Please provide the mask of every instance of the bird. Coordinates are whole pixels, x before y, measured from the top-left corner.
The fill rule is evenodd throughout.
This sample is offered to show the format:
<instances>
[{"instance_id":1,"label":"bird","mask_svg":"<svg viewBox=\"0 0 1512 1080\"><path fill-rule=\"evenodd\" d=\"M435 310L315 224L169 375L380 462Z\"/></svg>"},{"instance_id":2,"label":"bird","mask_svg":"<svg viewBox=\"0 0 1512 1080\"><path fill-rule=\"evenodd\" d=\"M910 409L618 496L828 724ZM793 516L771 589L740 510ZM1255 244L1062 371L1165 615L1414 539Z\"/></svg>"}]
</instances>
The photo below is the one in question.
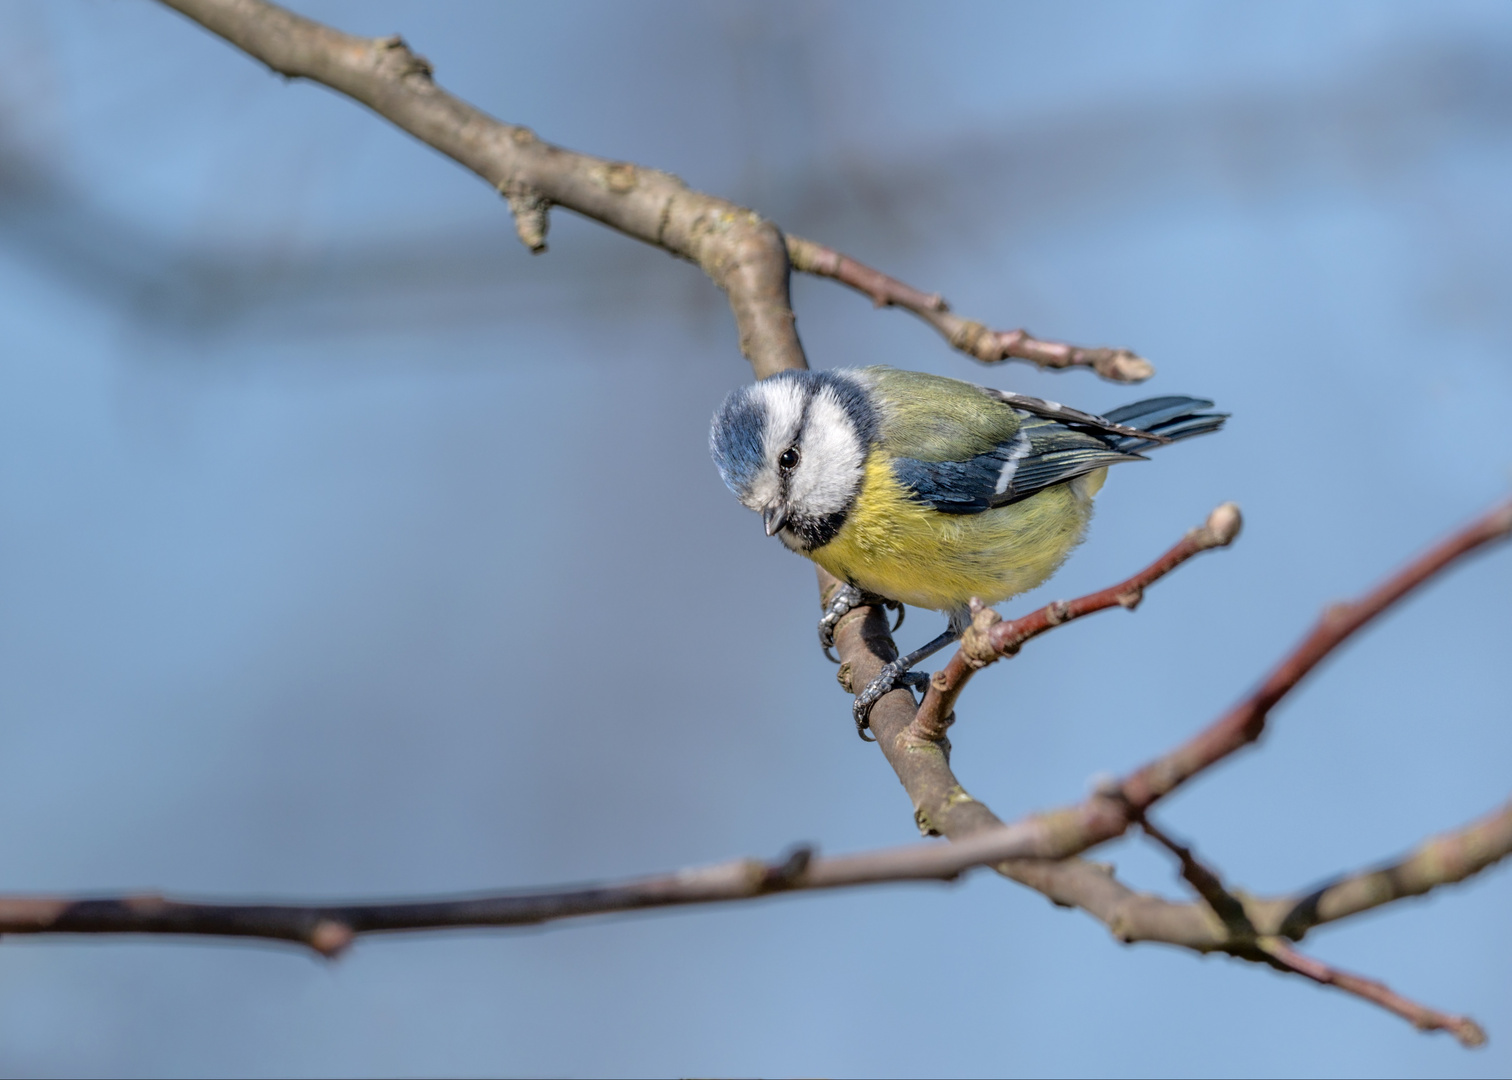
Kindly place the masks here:
<instances>
[{"instance_id":1,"label":"bird","mask_svg":"<svg viewBox=\"0 0 1512 1080\"><path fill-rule=\"evenodd\" d=\"M1039 398L997 390L957 379L881 366L786 371L732 391L712 418L709 449L723 481L743 505L761 514L766 533L842 581L819 625L820 642L828 656L834 627L846 612L865 603L912 606L946 613L948 629L926 645L888 664L856 697L852 715L862 739L868 739L869 713L876 700L899 685L922 688L928 681L913 667L959 638L970 623L972 601L993 605L1038 586L1052 575L1084 537L1109 465L1141 460L1152 447L1216 431L1228 417L1203 398L1158 396L1095 415Z\"/></svg>"}]
</instances>

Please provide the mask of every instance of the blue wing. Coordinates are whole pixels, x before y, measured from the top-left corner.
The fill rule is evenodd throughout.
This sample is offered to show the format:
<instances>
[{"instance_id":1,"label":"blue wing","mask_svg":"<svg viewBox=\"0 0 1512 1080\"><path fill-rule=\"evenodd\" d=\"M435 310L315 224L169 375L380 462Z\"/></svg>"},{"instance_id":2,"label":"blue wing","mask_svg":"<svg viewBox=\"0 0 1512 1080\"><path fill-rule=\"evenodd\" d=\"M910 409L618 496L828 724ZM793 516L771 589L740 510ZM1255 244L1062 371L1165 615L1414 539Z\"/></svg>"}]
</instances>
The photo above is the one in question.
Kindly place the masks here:
<instances>
[{"instance_id":1,"label":"blue wing","mask_svg":"<svg viewBox=\"0 0 1512 1080\"><path fill-rule=\"evenodd\" d=\"M1227 414L1203 413L1213 402L1193 398L1165 397L1125 406L1099 418L1046 402L1032 412L1013 403L1022 423L1014 437L986 452L965 460L937 462L898 457L891 463L895 475L917 498L944 513L971 514L1017 502L1055 484L1062 483L1111 464L1143 459L1140 450L1219 429ZM1051 418L1052 409L1065 419Z\"/></svg>"}]
</instances>

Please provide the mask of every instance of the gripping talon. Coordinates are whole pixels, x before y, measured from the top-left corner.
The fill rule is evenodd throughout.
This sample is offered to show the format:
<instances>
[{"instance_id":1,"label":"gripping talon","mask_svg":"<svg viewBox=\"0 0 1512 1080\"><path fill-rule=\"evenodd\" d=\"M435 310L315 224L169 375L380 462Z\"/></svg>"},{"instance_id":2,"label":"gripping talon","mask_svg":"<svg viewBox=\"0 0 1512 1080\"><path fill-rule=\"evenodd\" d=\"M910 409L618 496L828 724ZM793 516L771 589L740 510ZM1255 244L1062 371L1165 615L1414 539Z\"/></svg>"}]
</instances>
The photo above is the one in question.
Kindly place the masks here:
<instances>
[{"instance_id":1,"label":"gripping talon","mask_svg":"<svg viewBox=\"0 0 1512 1080\"><path fill-rule=\"evenodd\" d=\"M899 688L918 689L922 692L928 688L930 676L926 673L909 670L903 666L902 661L893 661L882 668L874 679L857 696L853 705L853 713L858 735L863 741L874 742L875 738L869 734L869 715L876 702L888 693Z\"/></svg>"},{"instance_id":2,"label":"gripping talon","mask_svg":"<svg viewBox=\"0 0 1512 1080\"><path fill-rule=\"evenodd\" d=\"M834 642L833 634L838 623L844 616L864 602L864 596L860 589L851 584L842 584L833 594L818 625L818 634L823 654L834 663L840 663L839 659L832 653Z\"/></svg>"},{"instance_id":3,"label":"gripping talon","mask_svg":"<svg viewBox=\"0 0 1512 1080\"><path fill-rule=\"evenodd\" d=\"M895 633L903 625L905 612L905 606L902 602L888 601L883 606L895 609L897 613L897 618L890 632Z\"/></svg>"}]
</instances>

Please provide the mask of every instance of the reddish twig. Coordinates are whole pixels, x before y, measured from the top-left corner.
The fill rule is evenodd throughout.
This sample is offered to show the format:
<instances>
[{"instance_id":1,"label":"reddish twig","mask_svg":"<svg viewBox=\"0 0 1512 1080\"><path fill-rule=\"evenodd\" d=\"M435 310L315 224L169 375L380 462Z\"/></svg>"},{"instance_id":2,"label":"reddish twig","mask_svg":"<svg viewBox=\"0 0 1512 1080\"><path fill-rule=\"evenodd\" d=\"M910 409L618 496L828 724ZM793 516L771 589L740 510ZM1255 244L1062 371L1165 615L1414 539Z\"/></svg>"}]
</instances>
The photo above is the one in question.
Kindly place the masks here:
<instances>
[{"instance_id":1,"label":"reddish twig","mask_svg":"<svg viewBox=\"0 0 1512 1080\"><path fill-rule=\"evenodd\" d=\"M1337 603L1326 610L1315 628L1271 673L1253 693L1191 740L1136 772L1119 786L1119 798L1138 814L1195 775L1261 737L1269 711L1329 655L1364 626L1462 558L1483 547L1512 535L1512 501L1489 512L1433 547L1357 601Z\"/></svg>"},{"instance_id":2,"label":"reddish twig","mask_svg":"<svg viewBox=\"0 0 1512 1080\"><path fill-rule=\"evenodd\" d=\"M1243 902L1224 887L1217 873L1200 861L1189 847L1176 841L1154 825L1146 816L1139 821L1145 833L1179 858L1182 876L1226 926L1230 940L1224 951L1247 960L1266 962L1277 968L1353 994L1408 1020L1421 1030L1447 1030L1468 1048L1483 1045L1487 1039L1481 1026L1471 1018L1446 1014L1407 999L1378 981L1342 971L1303 954L1278 935L1258 935Z\"/></svg>"},{"instance_id":3,"label":"reddish twig","mask_svg":"<svg viewBox=\"0 0 1512 1080\"><path fill-rule=\"evenodd\" d=\"M1328 608L1312 632L1292 650L1253 693L1188 741L1084 802L1042 815L1049 828L1061 839L1060 855L1075 854L1120 835L1155 803L1196 775L1261 737L1269 711L1322 661L1363 626L1472 552L1512 535L1512 502L1490 511L1440 542L1359 600L1336 604Z\"/></svg>"},{"instance_id":4,"label":"reddish twig","mask_svg":"<svg viewBox=\"0 0 1512 1080\"><path fill-rule=\"evenodd\" d=\"M1420 1030L1427 1031L1443 1030L1451 1033L1466 1047L1474 1048L1486 1044L1486 1034L1477 1022L1467 1017L1447 1014L1412 1001L1395 992L1381 982L1341 970L1297 951L1280 937L1263 937L1257 944L1269 963L1281 970L1301 975L1320 984L1334 987L1362 998L1407 1020Z\"/></svg>"},{"instance_id":5,"label":"reddish twig","mask_svg":"<svg viewBox=\"0 0 1512 1080\"><path fill-rule=\"evenodd\" d=\"M999 331L956 315L940 294L927 294L826 246L786 233L787 254L794 269L840 282L870 297L876 307L896 306L908 311L932 326L953 348L988 364L1012 359L1023 360L1050 369L1090 368L1105 379L1129 384L1150 378L1155 372L1150 362L1127 349L1103 347L1089 348L1035 338L1023 329Z\"/></svg>"},{"instance_id":6,"label":"reddish twig","mask_svg":"<svg viewBox=\"0 0 1512 1080\"><path fill-rule=\"evenodd\" d=\"M1150 838L1177 857L1183 878L1222 921L1227 929L1230 939L1253 940L1257 933L1242 901L1226 888L1217 872L1200 861L1189 846L1176 841L1145 816L1139 820L1142 829Z\"/></svg>"},{"instance_id":7,"label":"reddish twig","mask_svg":"<svg viewBox=\"0 0 1512 1080\"><path fill-rule=\"evenodd\" d=\"M1212 511L1204 525L1188 532L1185 537L1148 567L1121 583L1071 601L1056 601L1016 620L1002 620L994 610L973 603L973 623L963 637L962 644L945 667L934 673L923 701L905 737L918 740L939 741L953 721L954 705L972 674L996 660L1016 654L1024 643L1060 625L1115 606L1133 610L1142 600L1145 589L1202 551L1230 545L1241 531L1242 518L1236 503L1224 503Z\"/></svg>"}]
</instances>

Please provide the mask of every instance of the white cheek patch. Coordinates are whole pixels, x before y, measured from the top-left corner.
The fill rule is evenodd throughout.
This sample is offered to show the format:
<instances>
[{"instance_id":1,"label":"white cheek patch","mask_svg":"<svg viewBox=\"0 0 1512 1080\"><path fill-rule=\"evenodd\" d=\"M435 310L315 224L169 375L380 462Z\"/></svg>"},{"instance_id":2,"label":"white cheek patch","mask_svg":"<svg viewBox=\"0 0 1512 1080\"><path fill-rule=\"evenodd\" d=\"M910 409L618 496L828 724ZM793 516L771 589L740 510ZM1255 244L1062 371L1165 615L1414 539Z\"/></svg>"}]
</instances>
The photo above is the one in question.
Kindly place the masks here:
<instances>
[{"instance_id":1,"label":"white cheek patch","mask_svg":"<svg viewBox=\"0 0 1512 1080\"><path fill-rule=\"evenodd\" d=\"M848 506L862 479L867 448L862 445L852 420L832 389L826 385L811 401L803 434L800 462L789 478L789 506L805 516L820 517L839 512Z\"/></svg>"},{"instance_id":2,"label":"white cheek patch","mask_svg":"<svg viewBox=\"0 0 1512 1080\"><path fill-rule=\"evenodd\" d=\"M750 485L745 494L741 496L741 502L750 509L761 511L780 495L780 485L776 469L765 466Z\"/></svg>"}]
</instances>

